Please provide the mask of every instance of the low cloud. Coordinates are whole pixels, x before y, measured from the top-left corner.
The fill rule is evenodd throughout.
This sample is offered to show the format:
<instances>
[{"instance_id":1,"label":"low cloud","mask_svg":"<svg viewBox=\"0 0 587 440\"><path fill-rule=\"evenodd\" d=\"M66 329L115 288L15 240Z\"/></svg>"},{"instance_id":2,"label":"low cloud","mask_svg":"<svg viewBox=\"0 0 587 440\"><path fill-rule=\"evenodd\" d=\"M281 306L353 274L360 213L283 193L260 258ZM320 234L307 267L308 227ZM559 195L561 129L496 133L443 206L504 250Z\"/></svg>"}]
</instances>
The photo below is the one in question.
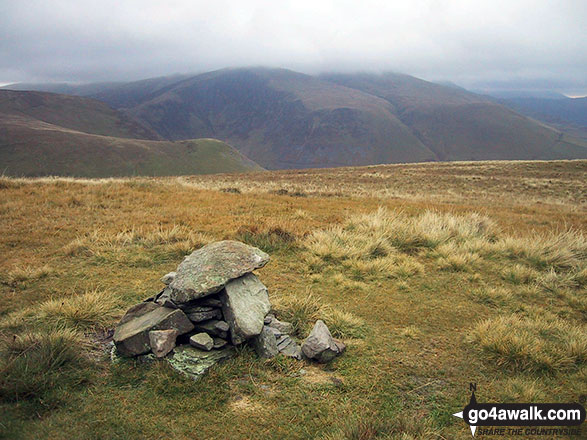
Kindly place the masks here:
<instances>
[{"instance_id":1,"label":"low cloud","mask_svg":"<svg viewBox=\"0 0 587 440\"><path fill-rule=\"evenodd\" d=\"M450 80L468 87L498 83L507 84L541 83L558 88L587 89L587 2L568 0L507 0L486 0L354 1L272 1L256 0L244 2L221 0L213 1L172 0L165 2L146 0L104 1L24 0L3 2L0 6L0 82L31 81L72 81L77 82L137 79L175 73L199 72L230 66L266 65L284 67L309 73L328 71L399 71L432 80Z\"/></svg>"}]
</instances>

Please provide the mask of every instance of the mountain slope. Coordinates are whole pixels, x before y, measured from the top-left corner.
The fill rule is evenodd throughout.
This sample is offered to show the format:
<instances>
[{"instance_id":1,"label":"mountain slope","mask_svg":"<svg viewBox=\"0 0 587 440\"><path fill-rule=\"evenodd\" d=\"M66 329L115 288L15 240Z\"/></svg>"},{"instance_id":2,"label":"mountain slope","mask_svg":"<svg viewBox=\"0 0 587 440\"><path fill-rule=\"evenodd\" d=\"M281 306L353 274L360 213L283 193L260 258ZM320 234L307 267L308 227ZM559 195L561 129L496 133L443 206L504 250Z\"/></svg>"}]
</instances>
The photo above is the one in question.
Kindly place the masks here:
<instances>
[{"instance_id":1,"label":"mountain slope","mask_svg":"<svg viewBox=\"0 0 587 440\"><path fill-rule=\"evenodd\" d=\"M146 140L133 137L153 133L121 113L98 101L76 97L32 92L0 91L0 173L15 176L65 175L70 176L98 177L144 175L167 175L202 174L224 172L243 172L263 169L229 145L214 139L195 139L178 142Z\"/></svg>"},{"instance_id":2,"label":"mountain slope","mask_svg":"<svg viewBox=\"0 0 587 440\"><path fill-rule=\"evenodd\" d=\"M145 127L131 117L111 108L102 101L74 96L42 92L24 91L0 90L0 112L10 114L25 116L59 126L88 133L126 138L161 139L157 133Z\"/></svg>"},{"instance_id":3,"label":"mountain slope","mask_svg":"<svg viewBox=\"0 0 587 440\"><path fill-rule=\"evenodd\" d=\"M106 101L125 108L128 113L166 138L173 140L206 136L222 139L235 146L248 157L267 168L302 168L434 160L434 156L394 114L394 108L385 100L301 74L281 69L225 69L185 79L162 90L157 95L133 107L119 102Z\"/></svg>"},{"instance_id":4,"label":"mountain slope","mask_svg":"<svg viewBox=\"0 0 587 440\"><path fill-rule=\"evenodd\" d=\"M439 85L405 75L393 74L376 75L372 74L362 74L354 75L334 74L321 76L323 79L381 97L389 102L396 108L398 118L428 147L434 152L439 160L531 159L566 159L587 157L587 150L581 141L563 135L558 131L519 114L483 96L474 94L461 89Z\"/></svg>"},{"instance_id":5,"label":"mountain slope","mask_svg":"<svg viewBox=\"0 0 587 440\"><path fill-rule=\"evenodd\" d=\"M561 131L529 117L524 116L486 96L475 94L452 85L442 85L399 74L330 74L314 77L283 69L244 68L221 70L193 76L176 76L156 78L124 84L85 86L87 90L96 90L95 97L126 114L129 119L137 121L150 132L169 140L214 137L230 143L242 153L267 168L300 168L443 160L567 159L587 158L585 142L568 134L577 134L581 138L579 131Z\"/></svg>"},{"instance_id":6,"label":"mountain slope","mask_svg":"<svg viewBox=\"0 0 587 440\"><path fill-rule=\"evenodd\" d=\"M562 96L556 99L549 98L529 97L518 97L505 99L501 99L500 102L518 112L546 123L558 129L570 134L587 139L587 97L579 98L570 98Z\"/></svg>"}]
</instances>

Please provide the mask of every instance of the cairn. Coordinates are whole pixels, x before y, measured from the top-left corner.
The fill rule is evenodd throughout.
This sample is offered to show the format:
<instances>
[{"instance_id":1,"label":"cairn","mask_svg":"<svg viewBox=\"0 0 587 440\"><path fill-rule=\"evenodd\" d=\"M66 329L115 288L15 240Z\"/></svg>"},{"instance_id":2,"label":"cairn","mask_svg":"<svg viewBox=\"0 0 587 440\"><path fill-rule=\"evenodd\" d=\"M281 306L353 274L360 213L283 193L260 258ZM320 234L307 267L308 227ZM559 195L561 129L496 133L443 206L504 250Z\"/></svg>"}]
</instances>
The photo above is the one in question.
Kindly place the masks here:
<instances>
[{"instance_id":1,"label":"cairn","mask_svg":"<svg viewBox=\"0 0 587 440\"><path fill-rule=\"evenodd\" d=\"M253 272L267 264L270 258L265 252L240 242L227 240L209 244L187 256L175 271L161 277L165 287L160 293L129 309L116 327L113 339L114 344L113 357L165 358L176 369L195 378L199 377L217 362L235 356L235 347L245 343L249 343L260 357L270 358L280 354L301 360L304 356L324 363L344 351L344 344L333 339L322 320L317 322L312 332L301 348L291 335L293 331L291 323L279 321L272 312L267 289Z\"/></svg>"}]
</instances>

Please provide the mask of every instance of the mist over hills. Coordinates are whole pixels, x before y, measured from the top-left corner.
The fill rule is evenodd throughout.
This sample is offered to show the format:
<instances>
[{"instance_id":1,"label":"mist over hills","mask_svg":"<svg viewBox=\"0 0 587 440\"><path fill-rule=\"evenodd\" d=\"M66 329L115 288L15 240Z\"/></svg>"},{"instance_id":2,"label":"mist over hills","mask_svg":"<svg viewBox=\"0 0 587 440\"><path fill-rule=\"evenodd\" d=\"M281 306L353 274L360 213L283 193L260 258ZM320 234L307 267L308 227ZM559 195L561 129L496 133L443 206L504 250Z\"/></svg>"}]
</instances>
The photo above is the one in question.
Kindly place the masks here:
<instances>
[{"instance_id":1,"label":"mist over hills","mask_svg":"<svg viewBox=\"0 0 587 440\"><path fill-rule=\"evenodd\" d=\"M394 74L328 74L312 76L283 69L257 68L237 68L220 70L197 75L178 75L125 83L78 86L72 93L85 94L110 105L153 136L172 141L196 138L216 138L231 144L247 157L268 169L346 166L388 163L448 160L528 159L562 159L587 158L587 146L584 141L572 137L550 126L516 112L489 97L469 92L461 88L428 82L408 75Z\"/></svg>"}]
</instances>

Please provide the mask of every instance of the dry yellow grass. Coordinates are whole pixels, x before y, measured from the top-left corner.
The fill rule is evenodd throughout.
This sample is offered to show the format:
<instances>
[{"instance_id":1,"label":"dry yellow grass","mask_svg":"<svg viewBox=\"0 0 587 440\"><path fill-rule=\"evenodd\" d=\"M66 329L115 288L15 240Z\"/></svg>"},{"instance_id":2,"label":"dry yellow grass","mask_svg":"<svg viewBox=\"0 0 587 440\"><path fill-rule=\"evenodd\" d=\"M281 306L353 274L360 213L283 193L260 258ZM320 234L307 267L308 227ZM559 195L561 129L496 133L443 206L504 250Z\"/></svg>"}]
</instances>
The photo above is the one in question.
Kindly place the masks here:
<instances>
[{"instance_id":1,"label":"dry yellow grass","mask_svg":"<svg viewBox=\"0 0 587 440\"><path fill-rule=\"evenodd\" d=\"M2 390L0 435L10 438L193 438L195 432L206 438L404 438L471 438L465 426L450 416L467 402L467 382L477 382L482 400L552 398L562 402L576 399L576 389L587 385L584 338L587 315L585 183L586 161L422 164L159 179L0 179L0 331L5 349L20 353L18 369L7 369L9 381L0 382ZM216 368L202 381L194 384L160 364L148 366L136 364L110 365L98 341L103 328L112 328L126 307L160 290L160 276L176 267L184 255L212 240L236 238L269 250L273 259L258 275L268 287L278 316L292 321L302 336L318 318L325 320L334 334L348 342L347 353L326 368L341 381L303 386L302 363L283 359L260 361L246 348L237 359ZM56 366L38 381L20 373L35 364ZM15 334L31 335L14 343L39 348L31 351L10 349ZM234 405L236 394L255 405ZM355 414L370 414L363 423ZM236 187L241 193L218 191Z\"/></svg>"}]
</instances>

